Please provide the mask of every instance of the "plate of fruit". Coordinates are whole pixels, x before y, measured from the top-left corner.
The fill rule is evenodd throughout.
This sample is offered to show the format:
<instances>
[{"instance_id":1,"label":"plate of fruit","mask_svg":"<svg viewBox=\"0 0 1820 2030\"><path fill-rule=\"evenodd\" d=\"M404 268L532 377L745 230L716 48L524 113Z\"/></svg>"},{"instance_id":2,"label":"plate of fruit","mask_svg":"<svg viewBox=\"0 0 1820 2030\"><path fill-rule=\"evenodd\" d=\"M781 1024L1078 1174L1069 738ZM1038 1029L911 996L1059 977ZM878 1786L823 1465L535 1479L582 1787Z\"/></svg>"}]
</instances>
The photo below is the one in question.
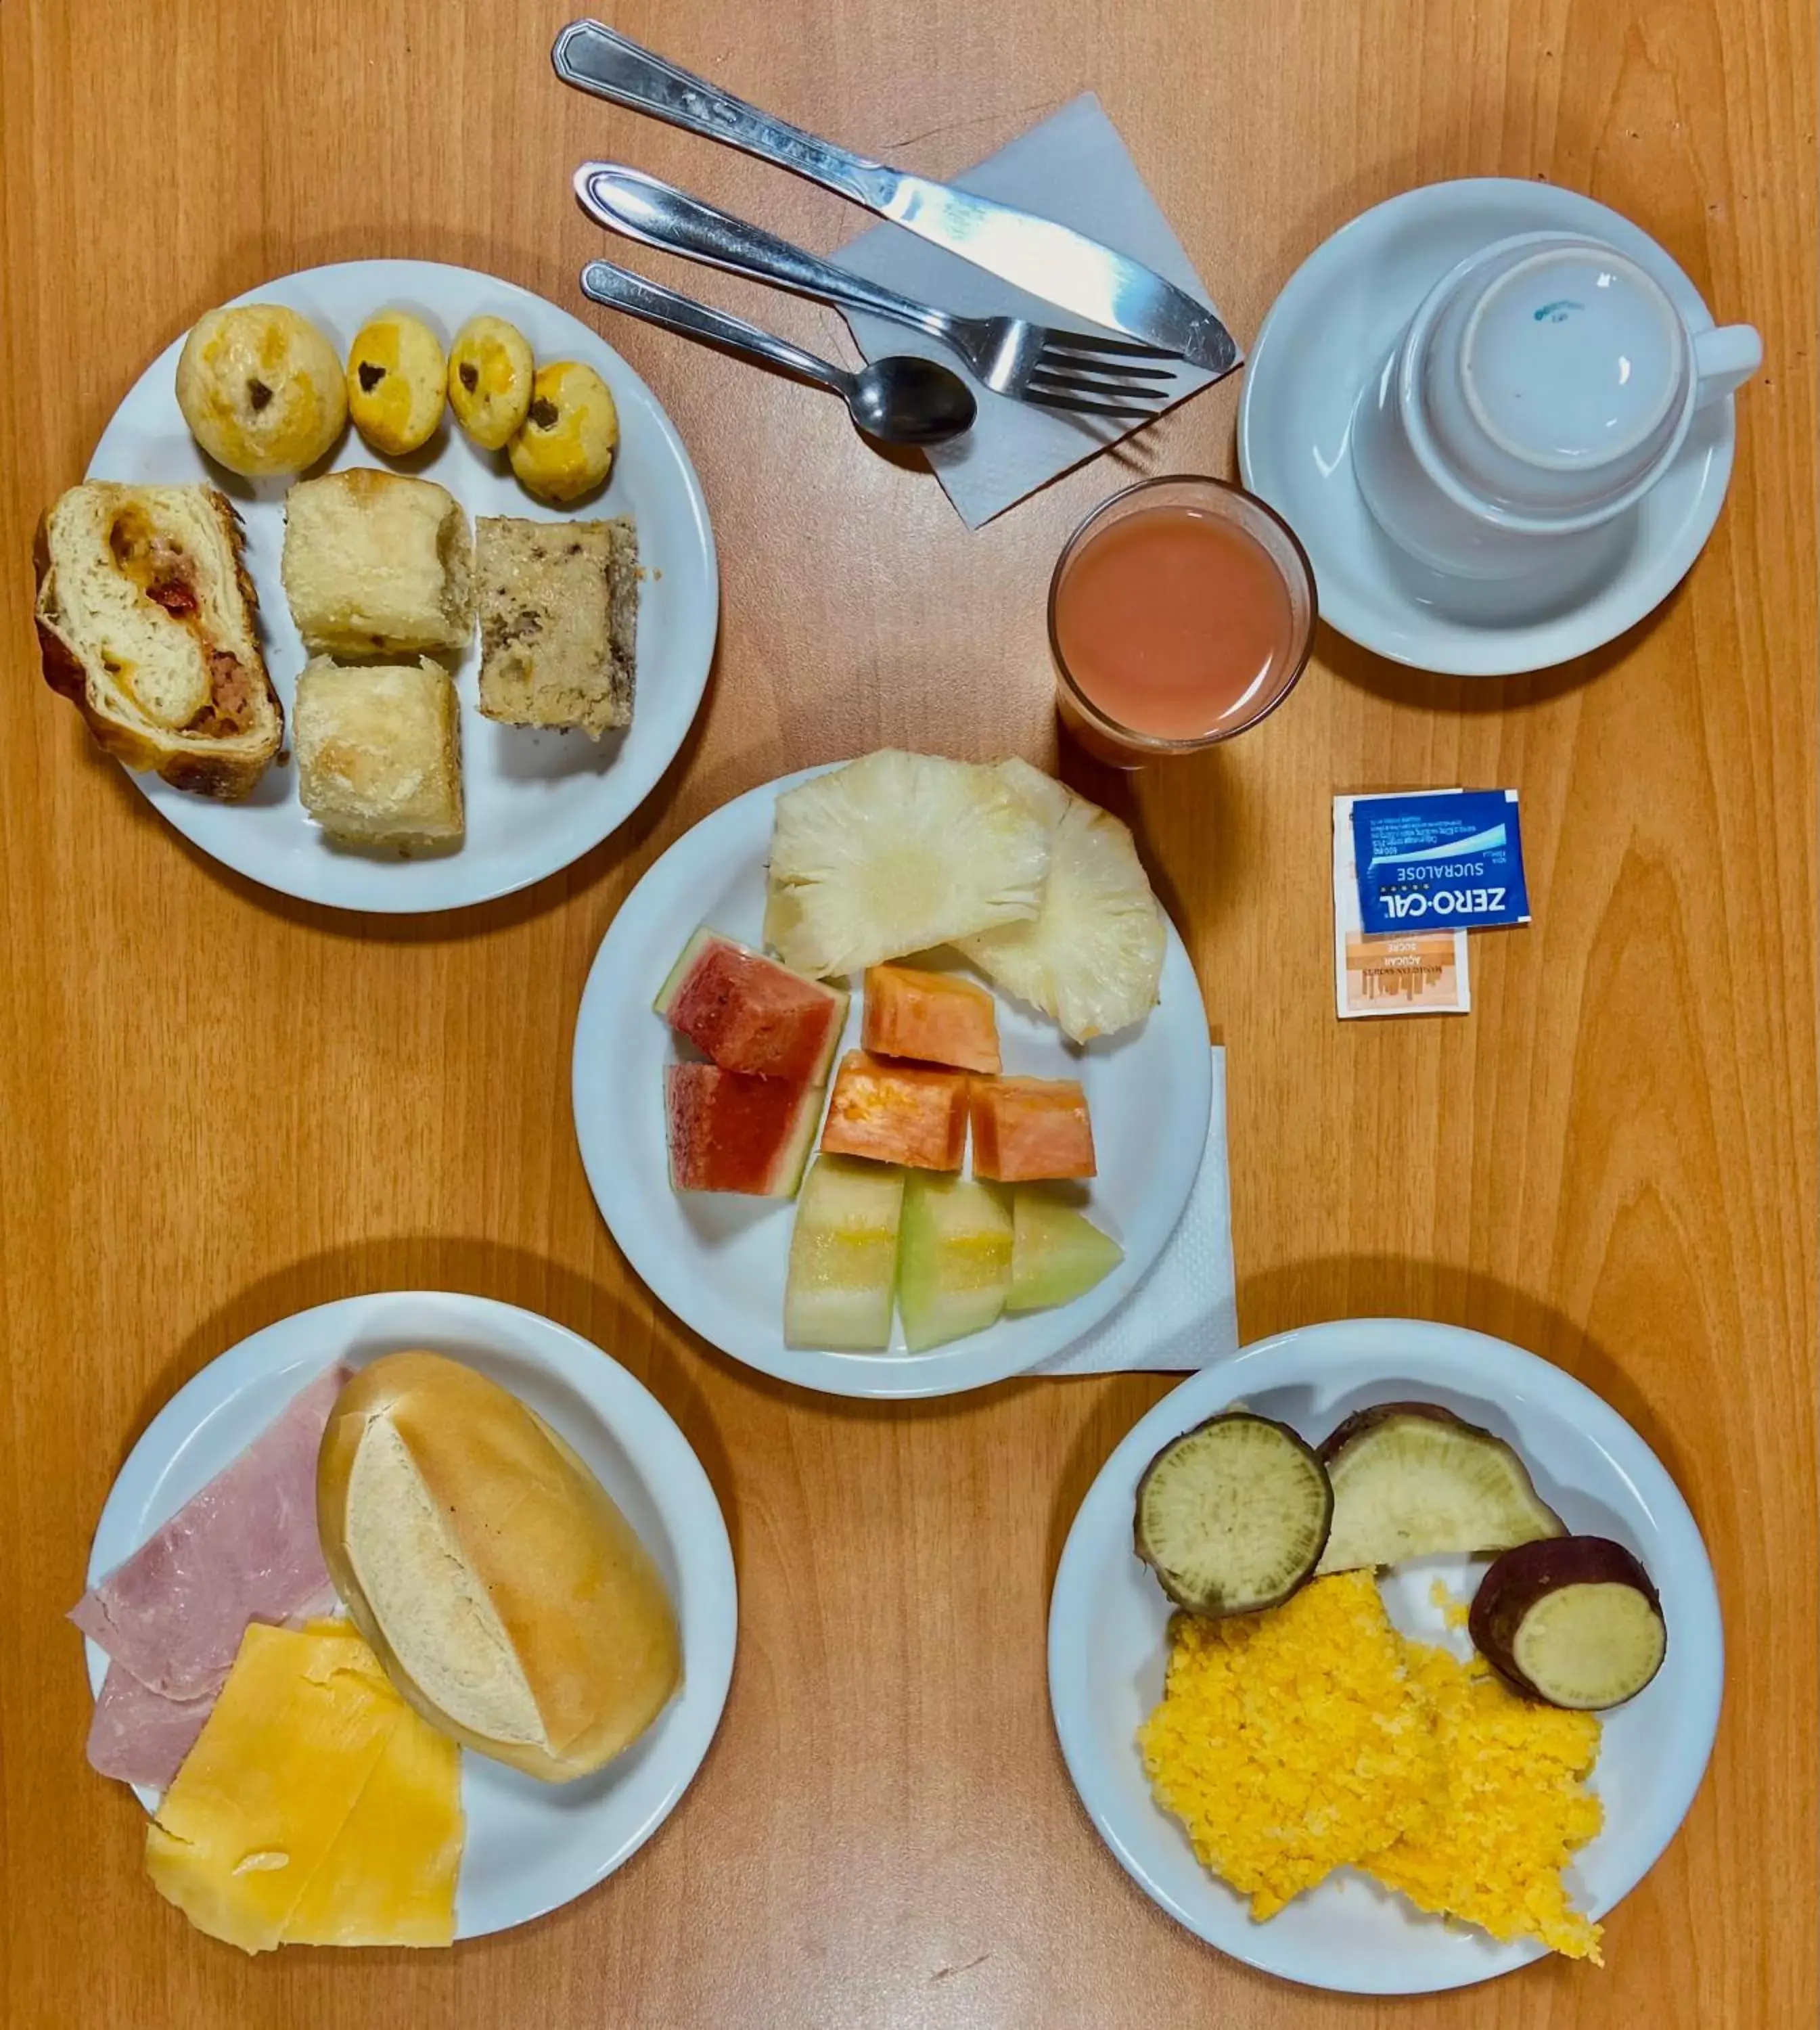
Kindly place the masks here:
<instances>
[{"instance_id":1,"label":"plate of fruit","mask_svg":"<svg viewBox=\"0 0 1820 2030\"><path fill-rule=\"evenodd\" d=\"M580 1152L596 1200L617 1244L658 1299L704 1339L745 1363L798 1385L845 1395L912 1397L979 1387L1038 1366L1092 1329L1141 1281L1176 1227L1199 1169L1209 1122L1212 1061L1205 1012L1190 960L1155 897L1127 827L1022 760L986 765L887 750L757 787L704 819L656 862L619 911L596 955L578 1016L572 1088Z\"/></svg>"}]
</instances>

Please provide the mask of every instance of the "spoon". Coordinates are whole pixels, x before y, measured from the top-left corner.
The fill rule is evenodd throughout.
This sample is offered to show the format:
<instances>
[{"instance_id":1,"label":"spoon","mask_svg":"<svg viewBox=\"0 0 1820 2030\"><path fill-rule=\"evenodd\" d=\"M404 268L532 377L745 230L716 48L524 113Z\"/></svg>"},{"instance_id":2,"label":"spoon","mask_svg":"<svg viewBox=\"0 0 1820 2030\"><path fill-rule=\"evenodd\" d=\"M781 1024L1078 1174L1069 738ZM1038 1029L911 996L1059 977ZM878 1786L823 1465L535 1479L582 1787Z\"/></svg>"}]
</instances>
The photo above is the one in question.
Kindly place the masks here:
<instances>
[{"instance_id":1,"label":"spoon","mask_svg":"<svg viewBox=\"0 0 1820 2030\"><path fill-rule=\"evenodd\" d=\"M929 445L949 441L970 429L977 411L975 397L964 381L942 364L914 355L893 356L873 362L857 373L850 372L737 317L709 307L611 263L596 260L582 270L580 288L592 300L693 338L704 340L826 388L842 397L855 425L866 436L883 443Z\"/></svg>"}]
</instances>

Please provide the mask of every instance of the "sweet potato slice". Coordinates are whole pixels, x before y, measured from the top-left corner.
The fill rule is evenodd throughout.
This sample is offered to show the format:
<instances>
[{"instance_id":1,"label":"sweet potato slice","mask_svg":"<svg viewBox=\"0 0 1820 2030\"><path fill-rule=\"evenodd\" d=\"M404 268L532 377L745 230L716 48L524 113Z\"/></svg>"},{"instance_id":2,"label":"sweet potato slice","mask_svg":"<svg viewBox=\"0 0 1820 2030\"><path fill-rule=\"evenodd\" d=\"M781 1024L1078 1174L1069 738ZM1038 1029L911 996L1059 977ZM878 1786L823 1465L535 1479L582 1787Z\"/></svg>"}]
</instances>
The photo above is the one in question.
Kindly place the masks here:
<instances>
[{"instance_id":1,"label":"sweet potato slice","mask_svg":"<svg viewBox=\"0 0 1820 2030\"><path fill-rule=\"evenodd\" d=\"M1148 1465L1137 1489L1133 1539L1138 1556L1151 1567L1168 1597L1192 1613L1213 1619L1280 1604L1314 1575L1333 1514L1333 1494L1328 1475L1316 1453L1288 1426L1242 1410L1215 1416L1164 1447Z\"/></svg>"},{"instance_id":2,"label":"sweet potato slice","mask_svg":"<svg viewBox=\"0 0 1820 2030\"><path fill-rule=\"evenodd\" d=\"M1391 1565L1406 1560L1440 1554L1492 1554L1536 1539L1563 1535L1566 1525L1539 1497L1522 1460L1504 1441L1434 1404L1400 1402L1372 1407L1346 1419L1323 1444L1320 1453L1332 1480L1335 1505L1332 1527L1320 1567L1322 1573Z\"/></svg>"},{"instance_id":3,"label":"sweet potato slice","mask_svg":"<svg viewBox=\"0 0 1820 2030\"><path fill-rule=\"evenodd\" d=\"M1607 1538L1573 1535L1534 1541L1507 1552L1489 1567L1473 1602L1468 1625L1473 1641L1495 1670L1521 1693L1552 1705L1577 1710L1601 1710L1625 1702L1654 1679L1666 1653L1667 1634L1658 1595L1644 1567L1626 1549Z\"/></svg>"}]
</instances>

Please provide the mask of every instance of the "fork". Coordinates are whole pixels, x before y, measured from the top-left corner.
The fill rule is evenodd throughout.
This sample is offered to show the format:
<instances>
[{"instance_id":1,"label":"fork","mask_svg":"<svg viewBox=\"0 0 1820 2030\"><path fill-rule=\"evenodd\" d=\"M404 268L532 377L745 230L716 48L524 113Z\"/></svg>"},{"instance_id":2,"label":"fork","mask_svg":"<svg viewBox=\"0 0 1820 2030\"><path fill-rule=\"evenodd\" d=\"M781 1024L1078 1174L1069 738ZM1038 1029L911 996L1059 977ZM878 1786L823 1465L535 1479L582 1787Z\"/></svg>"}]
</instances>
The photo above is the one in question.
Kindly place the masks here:
<instances>
[{"instance_id":1,"label":"fork","mask_svg":"<svg viewBox=\"0 0 1820 2030\"><path fill-rule=\"evenodd\" d=\"M575 173L574 189L583 210L597 224L636 241L848 308L877 314L923 332L953 350L985 387L1012 400L1098 418L1142 422L1172 398L1173 365L1176 356L1137 341L1041 325L1019 317L965 317L917 302L856 274L645 174L622 165L599 162L584 164Z\"/></svg>"}]
</instances>

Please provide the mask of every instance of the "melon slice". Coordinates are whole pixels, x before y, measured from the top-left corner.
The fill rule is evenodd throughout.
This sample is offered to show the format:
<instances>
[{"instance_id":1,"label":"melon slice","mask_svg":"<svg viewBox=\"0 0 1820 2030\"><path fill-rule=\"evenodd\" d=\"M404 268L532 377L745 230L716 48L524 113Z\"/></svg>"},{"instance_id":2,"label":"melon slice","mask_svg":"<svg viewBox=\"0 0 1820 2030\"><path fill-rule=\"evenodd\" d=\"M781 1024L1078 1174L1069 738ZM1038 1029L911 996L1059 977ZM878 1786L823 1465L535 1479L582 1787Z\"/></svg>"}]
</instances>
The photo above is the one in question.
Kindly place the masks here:
<instances>
[{"instance_id":1,"label":"melon slice","mask_svg":"<svg viewBox=\"0 0 1820 2030\"><path fill-rule=\"evenodd\" d=\"M689 939L655 1002L655 1011L722 1069L771 1076L816 1087L825 1084L845 1024L848 992L807 978L704 926Z\"/></svg>"},{"instance_id":2,"label":"melon slice","mask_svg":"<svg viewBox=\"0 0 1820 2030\"><path fill-rule=\"evenodd\" d=\"M845 1351L882 1351L890 1341L904 1181L901 1169L823 1155L811 1169L798 1204L791 1244L785 1303L784 1334L793 1347Z\"/></svg>"},{"instance_id":3,"label":"melon slice","mask_svg":"<svg viewBox=\"0 0 1820 2030\"><path fill-rule=\"evenodd\" d=\"M665 1104L671 1184L678 1192L730 1192L786 1199L797 1193L820 1113L823 1088L692 1063L670 1065L665 1070Z\"/></svg>"},{"instance_id":4,"label":"melon slice","mask_svg":"<svg viewBox=\"0 0 1820 2030\"><path fill-rule=\"evenodd\" d=\"M819 1143L823 1151L935 1170L957 1171L961 1165L967 1132L967 1080L957 1073L892 1063L853 1050L842 1058Z\"/></svg>"},{"instance_id":5,"label":"melon slice","mask_svg":"<svg viewBox=\"0 0 1820 2030\"><path fill-rule=\"evenodd\" d=\"M986 1073L997 1073L1002 1066L994 1005L990 991L964 977L896 965L877 965L866 971L862 1045L867 1051Z\"/></svg>"},{"instance_id":6,"label":"melon slice","mask_svg":"<svg viewBox=\"0 0 1820 2030\"><path fill-rule=\"evenodd\" d=\"M1013 1236L1012 1218L1004 1195L989 1184L918 1173L906 1180L899 1262L899 1300L908 1351L918 1352L986 1329L1001 1315L1011 1285Z\"/></svg>"},{"instance_id":7,"label":"melon slice","mask_svg":"<svg viewBox=\"0 0 1820 2030\"><path fill-rule=\"evenodd\" d=\"M1019 1189L1014 1195L1012 1282L1006 1308L1017 1311L1067 1304L1092 1288L1124 1260L1123 1248L1079 1211L1037 1187Z\"/></svg>"},{"instance_id":8,"label":"melon slice","mask_svg":"<svg viewBox=\"0 0 1820 2030\"><path fill-rule=\"evenodd\" d=\"M1097 1171L1089 1111L1083 1089L1077 1081L1012 1077L974 1079L969 1085L975 1175L1003 1182L1091 1177Z\"/></svg>"}]
</instances>

